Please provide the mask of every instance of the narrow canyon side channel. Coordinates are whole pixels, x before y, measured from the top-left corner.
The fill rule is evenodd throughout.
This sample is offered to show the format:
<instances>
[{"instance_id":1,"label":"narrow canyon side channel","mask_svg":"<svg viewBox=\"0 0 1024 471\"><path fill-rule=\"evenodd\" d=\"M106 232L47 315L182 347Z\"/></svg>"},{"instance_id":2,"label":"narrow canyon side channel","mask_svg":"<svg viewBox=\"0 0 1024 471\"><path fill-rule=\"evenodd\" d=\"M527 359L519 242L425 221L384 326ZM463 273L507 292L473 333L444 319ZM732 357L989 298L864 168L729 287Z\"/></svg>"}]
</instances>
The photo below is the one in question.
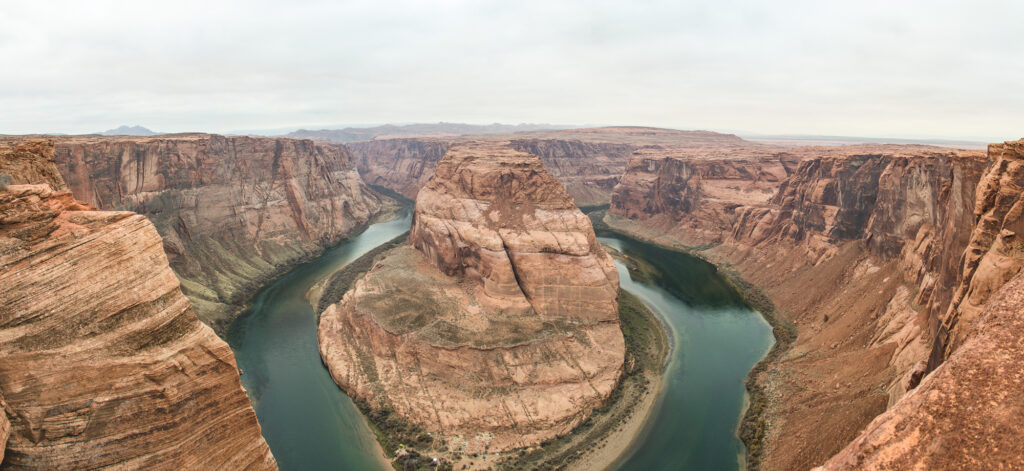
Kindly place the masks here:
<instances>
[{"instance_id":1,"label":"narrow canyon side channel","mask_svg":"<svg viewBox=\"0 0 1024 471\"><path fill-rule=\"evenodd\" d=\"M626 255L635 265L631 271L620 261L616 262L623 288L637 296L666 322L673 343L660 396L649 421L628 451L613 464L612 469L742 469L744 448L735 433L745 405L744 376L766 352L772 344L771 328L758 314L745 306L736 291L707 263L680 252L668 250L617 234L601 234L600 242ZM367 423L351 400L335 385L321 361L316 344L316 316L305 296L312 285L364 254L408 230L411 217L407 209L398 218L370 226L366 231L326 251L323 255L300 266L268 285L253 298L250 309L230 327L228 339L243 372L242 380L253 402L265 436L282 470L371 469L384 467L381 451Z\"/></svg>"}]
</instances>

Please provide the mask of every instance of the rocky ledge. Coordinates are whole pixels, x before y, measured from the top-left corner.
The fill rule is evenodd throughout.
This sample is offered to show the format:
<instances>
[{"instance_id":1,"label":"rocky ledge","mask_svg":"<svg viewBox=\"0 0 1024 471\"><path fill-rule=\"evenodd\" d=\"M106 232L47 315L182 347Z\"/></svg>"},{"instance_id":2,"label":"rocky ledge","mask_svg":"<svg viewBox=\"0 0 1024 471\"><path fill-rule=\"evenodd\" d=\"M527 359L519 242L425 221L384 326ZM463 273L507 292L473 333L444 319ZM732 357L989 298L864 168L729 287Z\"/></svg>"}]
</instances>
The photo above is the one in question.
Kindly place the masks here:
<instances>
[{"instance_id":1,"label":"rocky ledge","mask_svg":"<svg viewBox=\"0 0 1024 471\"><path fill-rule=\"evenodd\" d=\"M453 146L441 161L429 184L418 193L410 244L387 252L341 301L326 308L319 325L320 351L335 381L351 395L377 410L388 410L444 438L450 449L468 452L499 451L533 445L570 431L609 396L622 374L625 348L617 313L618 276L612 261L597 242L591 224L536 156L514 151L506 143L476 142Z\"/></svg>"},{"instance_id":2,"label":"rocky ledge","mask_svg":"<svg viewBox=\"0 0 1024 471\"><path fill-rule=\"evenodd\" d=\"M98 211L72 197L70 190L54 191L49 184L60 185L50 143L28 143L10 151L0 151L0 171L13 183L0 188L0 333L0 440L3 469L277 469L240 379L234 357L227 344L197 318L168 263L159 234L145 217L129 212ZM25 165L26 153L36 153L35 165Z\"/></svg>"}]
</instances>

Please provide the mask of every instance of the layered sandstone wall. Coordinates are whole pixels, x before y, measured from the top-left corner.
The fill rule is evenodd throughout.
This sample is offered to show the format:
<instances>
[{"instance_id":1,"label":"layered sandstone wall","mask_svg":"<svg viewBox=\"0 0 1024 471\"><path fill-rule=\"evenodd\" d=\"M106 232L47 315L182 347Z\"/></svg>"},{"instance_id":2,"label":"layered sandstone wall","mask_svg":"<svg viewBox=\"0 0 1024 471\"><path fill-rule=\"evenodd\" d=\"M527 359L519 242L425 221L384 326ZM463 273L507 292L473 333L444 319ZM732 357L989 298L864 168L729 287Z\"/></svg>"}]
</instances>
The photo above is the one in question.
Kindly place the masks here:
<instances>
[{"instance_id":1,"label":"layered sandstone wall","mask_svg":"<svg viewBox=\"0 0 1024 471\"><path fill-rule=\"evenodd\" d=\"M982 154L913 146L856 146L839 148L808 148L797 150L807 156L794 173L780 185L777 193L762 205L736 205L729 234L721 238L721 245L702 251L702 255L742 275L769 294L796 337L794 345L755 379L767 396L767 434L760 462L767 469L797 469L818 465L855 437L862 427L915 386L925 373L932 335L959 282L959 262L974 223L974 190L987 164ZM708 223L691 210L669 229L654 228L642 217L608 216L609 223L664 242L690 245ZM673 188L672 194L686 194Z\"/></svg>"},{"instance_id":2,"label":"layered sandstone wall","mask_svg":"<svg viewBox=\"0 0 1024 471\"><path fill-rule=\"evenodd\" d=\"M404 138L357 142L347 144L353 155L359 173L368 184L381 186L392 190L411 200L415 200L417 191L430 180L436 166L451 145L450 141L434 138Z\"/></svg>"},{"instance_id":3,"label":"layered sandstone wall","mask_svg":"<svg viewBox=\"0 0 1024 471\"><path fill-rule=\"evenodd\" d=\"M197 318L168 264L160 236L146 217L128 212L97 211L72 197L70 190L56 191L45 184L10 185L0 191L0 332L0 405L3 409L0 433L6 440L3 469L277 469L241 382L231 349ZM46 169L14 177L31 181L57 172L52 165L52 146L42 146L51 153L38 159Z\"/></svg>"},{"instance_id":4,"label":"layered sandstone wall","mask_svg":"<svg viewBox=\"0 0 1024 471\"><path fill-rule=\"evenodd\" d=\"M461 142L472 141L505 142L516 150L538 156L546 167L562 184L580 207L610 204L613 189L626 169L626 165L635 150L648 146L670 146L692 150L703 149L709 152L734 147L762 147L732 135L703 131L683 131L637 127L610 127L541 132L531 132L492 137L466 136L385 139L347 144L355 156L360 172L369 184L383 186L414 200L416 193L430 178L437 164L450 146Z\"/></svg>"},{"instance_id":5,"label":"layered sandstone wall","mask_svg":"<svg viewBox=\"0 0 1024 471\"><path fill-rule=\"evenodd\" d=\"M319 326L320 351L335 381L350 394L378 410L389 410L445 438L452 449L473 452L485 450L497 451L533 445L568 432L611 394L622 372L625 350L617 313L618 276L611 259L601 248L587 219L537 157L512 150L504 143L469 143L452 147L439 165L430 183L419 192L409 245L387 252L341 301L325 309Z\"/></svg>"},{"instance_id":6,"label":"layered sandstone wall","mask_svg":"<svg viewBox=\"0 0 1024 471\"><path fill-rule=\"evenodd\" d=\"M738 208L763 208L785 179L796 170L802 155L776 149L760 147L713 149L692 149L657 146L639 150L634 153L619 184L614 189L609 212L621 217L642 222L647 227L676 235L681 242L690 247L721 243L733 227Z\"/></svg>"},{"instance_id":7,"label":"layered sandstone wall","mask_svg":"<svg viewBox=\"0 0 1024 471\"><path fill-rule=\"evenodd\" d=\"M71 189L84 200L100 208L135 211L150 218L163 238L165 251L202 320L221 329L253 289L292 264L313 255L365 223L381 209L381 197L365 187L344 147L298 140L190 134L152 137L76 137L56 139L56 161Z\"/></svg>"},{"instance_id":8,"label":"layered sandstone wall","mask_svg":"<svg viewBox=\"0 0 1024 471\"><path fill-rule=\"evenodd\" d=\"M972 323L996 291L1019 272L1024 264L1024 174L1024 140L990 145L988 152L991 164L979 184L973 213L976 223L970 235L970 241L962 259L960 282L941 326L933 366L941 359L949 356L967 339Z\"/></svg>"}]
</instances>

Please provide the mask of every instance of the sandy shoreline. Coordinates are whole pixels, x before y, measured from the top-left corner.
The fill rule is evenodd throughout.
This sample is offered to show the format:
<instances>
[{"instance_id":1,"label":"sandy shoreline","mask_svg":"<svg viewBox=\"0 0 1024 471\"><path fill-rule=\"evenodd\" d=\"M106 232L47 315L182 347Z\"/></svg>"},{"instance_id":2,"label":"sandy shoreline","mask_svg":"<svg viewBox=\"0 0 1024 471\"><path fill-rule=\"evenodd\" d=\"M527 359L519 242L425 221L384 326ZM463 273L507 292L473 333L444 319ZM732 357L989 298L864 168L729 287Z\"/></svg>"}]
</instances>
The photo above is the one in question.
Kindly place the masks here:
<instances>
[{"instance_id":1,"label":"sandy shoreline","mask_svg":"<svg viewBox=\"0 0 1024 471\"><path fill-rule=\"evenodd\" d=\"M661 396L662 386L661 375L645 374L649 380L649 389L643 398L635 407L635 412L617 429L602 440L603 446L585 455L577 461L568 466L569 471L585 471L603 469L607 469L630 450L632 444L640 437L652 414L655 410Z\"/></svg>"}]
</instances>

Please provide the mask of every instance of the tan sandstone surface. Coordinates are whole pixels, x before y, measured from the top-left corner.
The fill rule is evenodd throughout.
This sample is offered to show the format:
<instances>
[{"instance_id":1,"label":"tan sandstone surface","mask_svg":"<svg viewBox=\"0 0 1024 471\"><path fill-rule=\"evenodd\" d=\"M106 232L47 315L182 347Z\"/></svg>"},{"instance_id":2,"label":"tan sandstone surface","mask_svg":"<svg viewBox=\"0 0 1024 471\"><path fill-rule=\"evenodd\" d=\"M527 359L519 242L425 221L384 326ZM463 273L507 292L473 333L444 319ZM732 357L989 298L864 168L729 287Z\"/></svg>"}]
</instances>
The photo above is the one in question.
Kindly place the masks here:
<instances>
[{"instance_id":1,"label":"tan sandstone surface","mask_svg":"<svg viewBox=\"0 0 1024 471\"><path fill-rule=\"evenodd\" d=\"M533 445L571 430L610 395L622 373L625 349L617 314L618 277L612 261L597 242L590 223L536 156L514 151L504 143L475 142L452 146L439 164L430 183L419 192L409 245L389 251L340 301L324 310L319 329L320 351L335 381L351 395L377 409L390 410L446 439L451 449L469 452L498 451Z\"/></svg>"},{"instance_id":2,"label":"tan sandstone surface","mask_svg":"<svg viewBox=\"0 0 1024 471\"><path fill-rule=\"evenodd\" d=\"M2 455L2 469L277 469L241 383L231 349L210 328L199 321L168 264L159 235L147 218L130 212L98 211L72 197L70 190L55 191L47 184L16 184L0 188L0 334L0 416L0 443L7 442ZM32 147L39 152L35 170L11 175L16 183L39 183L58 173L53 164L52 143L35 143L0 152L0 162L9 162L8 156ZM0 163L5 173L13 167Z\"/></svg>"},{"instance_id":3,"label":"tan sandstone surface","mask_svg":"<svg viewBox=\"0 0 1024 471\"><path fill-rule=\"evenodd\" d=\"M766 469L805 469L822 463L857 436L864 426L915 387L926 373L934 336L959 284L961 259L974 227L975 190L988 164L982 153L918 146L852 146L835 148L804 148L797 151L821 153L807 156L774 196L760 206L735 203L730 231L716 246L704 247L699 254L739 274L763 290L778 308L783 336L795 334L796 342L754 379L764 396L764 441L751 448L761 456L754 462ZM667 229L626 214L610 214L606 219L611 225L666 244L689 245L706 233L706 221L689 212ZM620 206L635 207L637 202L623 202Z\"/></svg>"},{"instance_id":4,"label":"tan sandstone surface","mask_svg":"<svg viewBox=\"0 0 1024 471\"><path fill-rule=\"evenodd\" d=\"M134 211L149 218L163 238L166 255L201 320L222 330L255 288L300 261L313 256L367 222L381 210L382 199L363 184L347 150L341 145L320 144L307 140L221 136L206 134L182 134L147 137L53 136L57 166L75 196L100 209Z\"/></svg>"},{"instance_id":5,"label":"tan sandstone surface","mask_svg":"<svg viewBox=\"0 0 1024 471\"><path fill-rule=\"evenodd\" d=\"M606 127L548 131L523 132L498 136L464 136L381 139L347 144L354 156L360 173L369 184L383 186L414 200L417 192L429 180L438 162L451 145L468 140L481 141L506 142L514 149L538 156L546 167L561 183L579 207L609 204L612 190L626 169L626 165L635 150L649 146L672 146L690 149L719 149L737 147L762 147L732 135L703 131L685 131L640 127Z\"/></svg>"}]
</instances>

